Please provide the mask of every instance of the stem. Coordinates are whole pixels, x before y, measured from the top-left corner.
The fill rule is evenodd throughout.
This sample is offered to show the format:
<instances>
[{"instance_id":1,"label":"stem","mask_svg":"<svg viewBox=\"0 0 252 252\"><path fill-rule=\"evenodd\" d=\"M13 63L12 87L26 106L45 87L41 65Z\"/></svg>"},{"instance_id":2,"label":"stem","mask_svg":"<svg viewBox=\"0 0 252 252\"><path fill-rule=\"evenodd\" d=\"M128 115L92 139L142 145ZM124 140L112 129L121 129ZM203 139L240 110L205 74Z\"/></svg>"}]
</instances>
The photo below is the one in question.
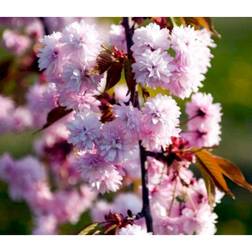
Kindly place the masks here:
<instances>
[{"instance_id":1,"label":"stem","mask_svg":"<svg viewBox=\"0 0 252 252\"><path fill-rule=\"evenodd\" d=\"M145 149L142 145L140 140L139 143L140 152L141 168L141 173L142 191L142 197L143 205L142 212L145 218L147 228L147 232L153 232L152 219L151 211L150 206L149 196L148 179L148 172L145 167L146 158L146 156L147 158Z\"/></svg>"},{"instance_id":2,"label":"stem","mask_svg":"<svg viewBox=\"0 0 252 252\"><path fill-rule=\"evenodd\" d=\"M132 71L131 64L133 60L132 53L131 49L130 49L133 44L132 35L133 37L133 30L129 25L129 18L127 17L123 17L122 24L125 30L125 34L127 47L127 52L128 58L130 65L131 70L131 74L133 74ZM138 107L138 99L136 91L136 88L137 84L134 78L131 78L131 80L129 84L126 77L126 81L128 86L130 90L130 100L133 105L133 106Z\"/></svg>"},{"instance_id":3,"label":"stem","mask_svg":"<svg viewBox=\"0 0 252 252\"><path fill-rule=\"evenodd\" d=\"M132 35L133 37L132 30L131 28L130 30L129 23L129 18L127 17L123 17L122 24L125 30L126 40L127 47L128 57L131 57L132 55L132 53L130 49L133 44Z\"/></svg>"},{"instance_id":4,"label":"stem","mask_svg":"<svg viewBox=\"0 0 252 252\"><path fill-rule=\"evenodd\" d=\"M139 142L140 155L141 171L142 193L142 197L143 205L141 213L144 216L147 228L147 232L149 232L153 233L152 217L151 214L149 197L148 180L148 172L145 167L146 157L147 159L146 151L142 144L140 140ZM133 44L132 38L133 34L133 30L129 25L129 18L127 17L123 17L122 24L125 30L126 41L127 45L127 52L129 61L132 62L133 58L131 49L130 49ZM131 91L131 95L130 100L132 103L134 107L138 107L139 109L138 99L136 91L136 84L135 80L131 80L134 81L133 86L134 86L132 90ZM132 68L131 71L132 73Z\"/></svg>"},{"instance_id":5,"label":"stem","mask_svg":"<svg viewBox=\"0 0 252 252\"><path fill-rule=\"evenodd\" d=\"M45 17L39 17L39 19L43 25L44 29L44 31L45 35L49 35L50 33L49 28L46 22Z\"/></svg>"},{"instance_id":6,"label":"stem","mask_svg":"<svg viewBox=\"0 0 252 252\"><path fill-rule=\"evenodd\" d=\"M168 216L172 215L171 214L171 211L175 200L176 190L177 185L178 181L177 176L176 179L175 184L173 189L172 198L168 211Z\"/></svg>"},{"instance_id":7,"label":"stem","mask_svg":"<svg viewBox=\"0 0 252 252\"><path fill-rule=\"evenodd\" d=\"M173 26L173 27L177 26L176 22L174 17L170 17L171 22Z\"/></svg>"}]
</instances>

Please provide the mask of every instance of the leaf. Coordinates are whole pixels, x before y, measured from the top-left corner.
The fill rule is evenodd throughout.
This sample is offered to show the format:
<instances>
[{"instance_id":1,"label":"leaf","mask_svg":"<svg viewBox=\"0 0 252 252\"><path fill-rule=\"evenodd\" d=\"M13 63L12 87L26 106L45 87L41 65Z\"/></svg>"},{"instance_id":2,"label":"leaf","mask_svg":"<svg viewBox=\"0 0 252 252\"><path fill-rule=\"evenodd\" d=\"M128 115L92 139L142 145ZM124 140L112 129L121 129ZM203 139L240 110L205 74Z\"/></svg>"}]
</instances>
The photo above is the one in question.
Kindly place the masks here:
<instances>
[{"instance_id":1,"label":"leaf","mask_svg":"<svg viewBox=\"0 0 252 252\"><path fill-rule=\"evenodd\" d=\"M80 235L87 235L96 234L100 233L99 230L100 232L99 227L100 229L99 224L100 223L95 223L91 224L84 228L79 234Z\"/></svg>"},{"instance_id":2,"label":"leaf","mask_svg":"<svg viewBox=\"0 0 252 252\"><path fill-rule=\"evenodd\" d=\"M207 174L213 181L216 186L222 191L226 193L232 197L234 197L234 196L228 187L226 182L222 173L222 171L214 157L211 153L204 149L202 149L194 153L195 154L198 162L202 167Z\"/></svg>"},{"instance_id":3,"label":"leaf","mask_svg":"<svg viewBox=\"0 0 252 252\"><path fill-rule=\"evenodd\" d=\"M114 96L110 96L107 92L104 92L103 94L95 96L100 102L99 108L102 114L101 117L101 122L106 123L104 122L112 121L114 118L113 108L113 104L115 104L115 101Z\"/></svg>"},{"instance_id":4,"label":"leaf","mask_svg":"<svg viewBox=\"0 0 252 252\"><path fill-rule=\"evenodd\" d=\"M108 69L106 82L105 91L111 88L117 84L120 80L121 78L121 74L123 67L123 63L119 61L115 61L117 62L113 62L110 68Z\"/></svg>"},{"instance_id":5,"label":"leaf","mask_svg":"<svg viewBox=\"0 0 252 252\"><path fill-rule=\"evenodd\" d=\"M114 62L114 57L112 55L112 51L108 50L103 50L98 56L96 61L96 65L95 70L98 71L99 74L103 74L105 72L111 67L113 62Z\"/></svg>"},{"instance_id":6,"label":"leaf","mask_svg":"<svg viewBox=\"0 0 252 252\"><path fill-rule=\"evenodd\" d=\"M203 166L198 162L196 165L198 169L199 169L204 180L207 191L208 197L208 201L210 206L213 206L215 202L215 196L216 194L215 185L212 179L205 170Z\"/></svg>"},{"instance_id":7,"label":"leaf","mask_svg":"<svg viewBox=\"0 0 252 252\"><path fill-rule=\"evenodd\" d=\"M218 156L214 156L215 158L222 170L223 174L235 183L241 187L250 191L252 191L252 185L246 181L245 177L244 176L238 167L230 161Z\"/></svg>"},{"instance_id":8,"label":"leaf","mask_svg":"<svg viewBox=\"0 0 252 252\"><path fill-rule=\"evenodd\" d=\"M194 149L193 151L197 159L198 164L197 166L200 170L205 180L206 185L208 192L209 201L212 203L213 201L213 197L215 193L213 190L213 183L217 187L222 191L228 194L234 198L234 196L230 189L229 189L225 179L227 177L236 184L252 192L252 185L246 181L246 180L239 168L231 162L218 156L213 155L212 153L204 149Z\"/></svg>"},{"instance_id":9,"label":"leaf","mask_svg":"<svg viewBox=\"0 0 252 252\"><path fill-rule=\"evenodd\" d=\"M112 235L113 233L113 236L116 232L118 225L116 224L114 224L110 226L106 229L105 228L104 234L107 235Z\"/></svg>"},{"instance_id":10,"label":"leaf","mask_svg":"<svg viewBox=\"0 0 252 252\"><path fill-rule=\"evenodd\" d=\"M42 128L35 132L36 133L43 130L47 128L57 121L59 120L73 111L73 109L67 109L67 107L60 106L53 109L48 113L47 117L47 121L45 125Z\"/></svg>"},{"instance_id":11,"label":"leaf","mask_svg":"<svg viewBox=\"0 0 252 252\"><path fill-rule=\"evenodd\" d=\"M204 28L211 32L214 35L218 37L220 37L220 35L215 29L212 22L211 18L207 17L184 17L180 19L183 20L186 25L192 25L199 29Z\"/></svg>"}]
</instances>

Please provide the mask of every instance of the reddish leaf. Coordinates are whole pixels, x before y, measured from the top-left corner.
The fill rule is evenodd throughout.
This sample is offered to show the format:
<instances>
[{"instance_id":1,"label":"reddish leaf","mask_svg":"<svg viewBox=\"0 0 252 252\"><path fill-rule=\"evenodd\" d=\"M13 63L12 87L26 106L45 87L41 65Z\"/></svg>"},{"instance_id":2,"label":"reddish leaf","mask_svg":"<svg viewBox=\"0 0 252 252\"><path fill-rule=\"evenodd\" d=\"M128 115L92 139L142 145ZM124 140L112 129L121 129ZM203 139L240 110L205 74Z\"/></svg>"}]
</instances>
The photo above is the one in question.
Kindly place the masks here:
<instances>
[{"instance_id":1,"label":"reddish leaf","mask_svg":"<svg viewBox=\"0 0 252 252\"><path fill-rule=\"evenodd\" d=\"M117 62L113 62L110 68L108 69L106 82L105 91L108 90L114 86L119 82L121 78L121 74L123 66L123 63L119 61L115 61Z\"/></svg>"},{"instance_id":2,"label":"reddish leaf","mask_svg":"<svg viewBox=\"0 0 252 252\"><path fill-rule=\"evenodd\" d=\"M197 164L197 168L199 169L204 180L207 191L208 197L208 201L210 206L213 206L215 202L215 193L216 195L215 185L213 179L208 174L204 167L204 165L203 167L199 161Z\"/></svg>"},{"instance_id":3,"label":"reddish leaf","mask_svg":"<svg viewBox=\"0 0 252 252\"><path fill-rule=\"evenodd\" d=\"M214 156L219 166L222 170L222 173L231 180L238 185L250 191L252 191L252 185L246 181L245 177L237 166L228 160L224 159L223 158L218 156Z\"/></svg>"},{"instance_id":4,"label":"reddish leaf","mask_svg":"<svg viewBox=\"0 0 252 252\"><path fill-rule=\"evenodd\" d=\"M165 28L172 29L173 26L169 18L165 17L152 17L153 22L154 22L160 26L160 28Z\"/></svg>"},{"instance_id":5,"label":"reddish leaf","mask_svg":"<svg viewBox=\"0 0 252 252\"><path fill-rule=\"evenodd\" d=\"M231 180L236 184L252 192L252 185L246 181L246 180L239 168L229 161L222 158L214 155L210 152L204 149L195 149L193 151L197 159L198 167L202 173L203 177L205 178L206 186L208 190L209 201L212 203L213 201L213 197L215 193L212 188L213 184L217 187L222 191L228 194L233 197L234 197L233 193L230 190L225 180L225 176Z\"/></svg>"},{"instance_id":6,"label":"reddish leaf","mask_svg":"<svg viewBox=\"0 0 252 252\"><path fill-rule=\"evenodd\" d=\"M195 27L199 29L204 28L211 32L214 35L218 37L220 37L220 35L215 29L212 22L211 18L207 17L184 17L180 19L185 21L183 22L187 25L193 25Z\"/></svg>"},{"instance_id":7,"label":"reddish leaf","mask_svg":"<svg viewBox=\"0 0 252 252\"><path fill-rule=\"evenodd\" d=\"M111 67L113 62L114 62L114 57L112 55L112 51L108 50L103 50L98 56L96 61L96 65L95 69L99 74L103 74L105 72Z\"/></svg>"},{"instance_id":8,"label":"reddish leaf","mask_svg":"<svg viewBox=\"0 0 252 252\"><path fill-rule=\"evenodd\" d=\"M38 132L45 129L50 126L54 123L59 120L73 111L73 109L67 109L67 107L66 107L61 106L57 107L53 109L48 113L47 117L47 121L45 125L39 130L36 132Z\"/></svg>"},{"instance_id":9,"label":"reddish leaf","mask_svg":"<svg viewBox=\"0 0 252 252\"><path fill-rule=\"evenodd\" d=\"M97 95L96 97L100 102L100 104L99 108L102 113L101 119L101 122L106 123L104 122L112 121L114 119L113 106L111 105L115 104L115 100L113 96L111 96L107 93L106 92L100 95Z\"/></svg>"}]
</instances>

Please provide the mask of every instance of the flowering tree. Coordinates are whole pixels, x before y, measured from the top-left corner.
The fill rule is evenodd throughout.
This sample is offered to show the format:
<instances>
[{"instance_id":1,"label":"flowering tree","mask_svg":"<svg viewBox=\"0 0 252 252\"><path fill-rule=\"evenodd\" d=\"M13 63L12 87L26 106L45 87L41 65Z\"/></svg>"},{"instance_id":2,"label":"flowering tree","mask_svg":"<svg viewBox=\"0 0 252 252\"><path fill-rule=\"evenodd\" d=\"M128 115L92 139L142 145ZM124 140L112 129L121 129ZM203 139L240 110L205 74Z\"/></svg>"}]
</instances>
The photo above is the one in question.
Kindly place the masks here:
<instances>
[{"instance_id":1,"label":"flowering tree","mask_svg":"<svg viewBox=\"0 0 252 252\"><path fill-rule=\"evenodd\" d=\"M14 131L18 132L28 129L37 129L43 134L33 143L37 158L30 156L15 161L7 152L0 158L0 178L8 183L10 197L14 200L25 200L31 209L34 216L34 234L56 234L60 224L68 222L75 223L79 220L81 214L89 209L92 223L82 230L82 234L214 234L217 216L214 212L215 205L219 203L224 193L233 196L225 181L226 177L249 191L252 187L245 179L238 167L229 161L213 154L212 150L220 143L221 104L214 103L212 95L199 92L212 58L211 49L216 46L212 36L218 36L209 18L122 18L120 25L111 25L109 31L106 27L98 28L93 24L93 20L54 18L8 18L0 21L10 27L3 32L3 45L16 56L2 66L6 81L14 77L20 86L15 91L21 89L27 91L22 106L16 97L0 96L0 132ZM204 179L197 179L189 168L193 163L200 171ZM27 76L35 73L38 78L32 86L26 86ZM7 88L3 87L0 93L5 94ZM13 72L14 67L20 70Z\"/></svg>"}]
</instances>

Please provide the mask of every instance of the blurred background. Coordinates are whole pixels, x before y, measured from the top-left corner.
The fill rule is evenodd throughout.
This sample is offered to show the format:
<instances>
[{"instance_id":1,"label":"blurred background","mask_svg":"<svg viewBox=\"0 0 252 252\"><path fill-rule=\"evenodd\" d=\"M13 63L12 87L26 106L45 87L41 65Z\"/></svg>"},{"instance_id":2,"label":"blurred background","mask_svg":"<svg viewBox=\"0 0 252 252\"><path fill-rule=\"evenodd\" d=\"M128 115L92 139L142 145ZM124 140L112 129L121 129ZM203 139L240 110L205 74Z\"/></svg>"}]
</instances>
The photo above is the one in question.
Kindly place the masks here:
<instances>
[{"instance_id":1,"label":"blurred background","mask_svg":"<svg viewBox=\"0 0 252 252\"><path fill-rule=\"evenodd\" d=\"M217 46L213 51L214 57L212 61L212 68L209 70L202 90L212 94L216 102L221 102L223 109L222 134L222 140L221 144L215 151L215 153L231 160L239 166L246 176L249 181L252 182L252 73L252 18L213 18L214 26L221 35L221 39L216 39ZM216 207L216 212L218 216L217 234L252 234L252 194L229 183L236 197L235 201L225 195L221 204ZM7 193L7 185L0 181L0 234L27 234L31 233L32 223L31 215L27 206L23 202L18 203L10 200ZM5 152L10 152L14 157L18 158L28 154L33 153L32 146L32 142L35 136L30 132L20 134L12 134L0 135L0 156ZM61 233L74 233L89 222L87 216L82 216L81 220L75 226L69 225L62 226ZM107 23L118 22L119 18L103 18L98 21ZM0 52L0 62L9 56L1 47Z\"/></svg>"}]
</instances>

